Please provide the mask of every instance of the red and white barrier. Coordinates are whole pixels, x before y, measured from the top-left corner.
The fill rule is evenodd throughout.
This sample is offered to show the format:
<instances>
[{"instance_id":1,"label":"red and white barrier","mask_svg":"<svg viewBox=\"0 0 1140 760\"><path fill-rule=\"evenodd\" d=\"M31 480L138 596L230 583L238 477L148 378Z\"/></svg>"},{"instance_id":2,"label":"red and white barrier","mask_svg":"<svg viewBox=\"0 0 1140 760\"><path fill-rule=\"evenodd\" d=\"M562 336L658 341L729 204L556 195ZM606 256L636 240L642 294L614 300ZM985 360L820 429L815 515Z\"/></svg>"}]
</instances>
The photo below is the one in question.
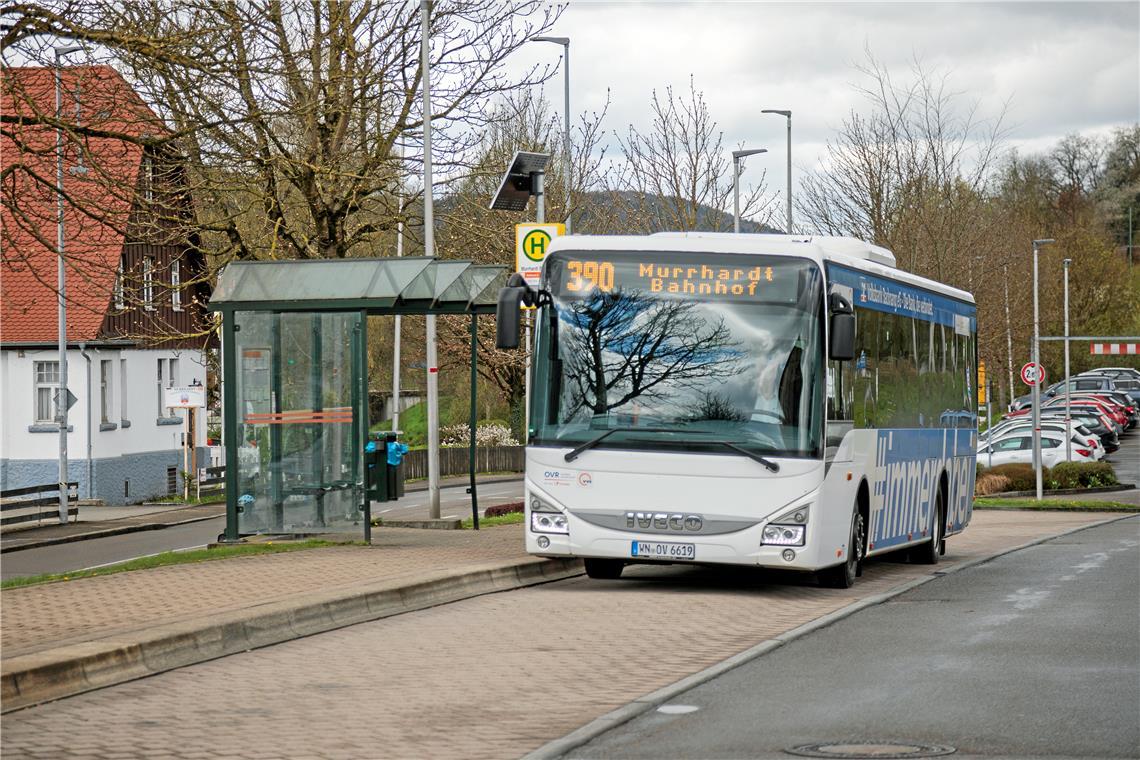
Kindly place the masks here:
<instances>
[{"instance_id":1,"label":"red and white barrier","mask_svg":"<svg viewBox=\"0 0 1140 760\"><path fill-rule=\"evenodd\" d=\"M1095 355L1140 355L1140 343L1090 343L1090 354Z\"/></svg>"}]
</instances>

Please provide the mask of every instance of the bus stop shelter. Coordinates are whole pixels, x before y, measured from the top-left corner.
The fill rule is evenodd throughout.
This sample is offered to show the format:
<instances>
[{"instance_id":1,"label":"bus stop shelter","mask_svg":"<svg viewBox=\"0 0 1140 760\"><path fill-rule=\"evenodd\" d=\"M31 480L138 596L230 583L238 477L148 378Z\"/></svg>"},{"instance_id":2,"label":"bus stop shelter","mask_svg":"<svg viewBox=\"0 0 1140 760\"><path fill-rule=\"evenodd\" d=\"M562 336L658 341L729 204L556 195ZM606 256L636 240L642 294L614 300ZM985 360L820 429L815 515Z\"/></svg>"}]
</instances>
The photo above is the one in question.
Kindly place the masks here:
<instances>
[{"instance_id":1,"label":"bus stop shelter","mask_svg":"<svg viewBox=\"0 0 1140 760\"><path fill-rule=\"evenodd\" d=\"M368 396L367 317L371 315L467 315L471 317L472 405L474 409L475 327L478 315L495 313L498 291L507 278L507 267L421 257L232 262L221 271L208 310L221 313L223 436L225 447L226 541L258 533L281 534L353 533L362 530L365 541L371 541L370 474L365 455L369 429Z\"/></svg>"}]
</instances>

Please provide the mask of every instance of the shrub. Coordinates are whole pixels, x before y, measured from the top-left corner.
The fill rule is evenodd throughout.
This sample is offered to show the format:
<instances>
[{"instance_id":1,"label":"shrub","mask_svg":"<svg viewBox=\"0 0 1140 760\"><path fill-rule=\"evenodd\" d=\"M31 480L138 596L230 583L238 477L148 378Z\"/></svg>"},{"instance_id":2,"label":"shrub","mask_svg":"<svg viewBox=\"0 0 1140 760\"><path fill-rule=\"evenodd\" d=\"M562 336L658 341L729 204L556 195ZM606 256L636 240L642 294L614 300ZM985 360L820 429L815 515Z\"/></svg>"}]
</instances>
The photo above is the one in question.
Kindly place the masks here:
<instances>
[{"instance_id":1,"label":"shrub","mask_svg":"<svg viewBox=\"0 0 1140 760\"><path fill-rule=\"evenodd\" d=\"M1002 492L1010 489L1010 478L1004 475L989 473L983 473L977 477L976 481L975 492L975 496L985 496Z\"/></svg>"},{"instance_id":2,"label":"shrub","mask_svg":"<svg viewBox=\"0 0 1140 760\"><path fill-rule=\"evenodd\" d=\"M476 446L515 446L520 444L514 438L509 428L501 424L482 424L476 427ZM452 425L448 425L440 427L440 445L445 447L454 446L467 446L469 442L469 428L467 424L462 423Z\"/></svg>"},{"instance_id":3,"label":"shrub","mask_svg":"<svg viewBox=\"0 0 1140 760\"><path fill-rule=\"evenodd\" d=\"M496 505L485 509L484 513L484 517L491 517L500 516L513 513L520 513L524 512L524 501L514 502Z\"/></svg>"},{"instance_id":4,"label":"shrub","mask_svg":"<svg viewBox=\"0 0 1140 760\"><path fill-rule=\"evenodd\" d=\"M1030 464L1022 463L1015 463L996 466L986 471L985 475L992 475L1003 476L1009 480L1007 490L1016 491L1023 491L1036 490L1036 478L1034 470ZM1042 475L1044 484L1050 479L1050 472L1048 468L1043 468Z\"/></svg>"},{"instance_id":5,"label":"shrub","mask_svg":"<svg viewBox=\"0 0 1140 760\"><path fill-rule=\"evenodd\" d=\"M1051 470L1052 479L1057 482L1057 488L1069 489L1074 488L1091 488L1115 485L1119 483L1111 465L1103 462L1090 463L1062 462Z\"/></svg>"}]
</instances>

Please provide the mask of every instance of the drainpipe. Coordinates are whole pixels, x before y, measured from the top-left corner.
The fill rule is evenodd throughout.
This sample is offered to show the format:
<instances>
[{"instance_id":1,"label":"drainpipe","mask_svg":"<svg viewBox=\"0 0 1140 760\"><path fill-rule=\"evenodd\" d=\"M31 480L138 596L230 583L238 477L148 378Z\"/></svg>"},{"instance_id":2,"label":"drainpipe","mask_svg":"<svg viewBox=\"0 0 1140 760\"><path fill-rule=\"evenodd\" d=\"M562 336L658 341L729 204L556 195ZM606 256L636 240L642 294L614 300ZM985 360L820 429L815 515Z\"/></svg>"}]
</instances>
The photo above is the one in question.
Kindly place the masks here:
<instances>
[{"instance_id":1,"label":"drainpipe","mask_svg":"<svg viewBox=\"0 0 1140 760\"><path fill-rule=\"evenodd\" d=\"M92 410L93 406L91 389L92 385L92 359L86 352L86 344L82 341L79 345L81 354L86 362L86 389L87 409L86 432L86 464L87 486L87 499L93 499L93 487L92 432Z\"/></svg>"}]
</instances>

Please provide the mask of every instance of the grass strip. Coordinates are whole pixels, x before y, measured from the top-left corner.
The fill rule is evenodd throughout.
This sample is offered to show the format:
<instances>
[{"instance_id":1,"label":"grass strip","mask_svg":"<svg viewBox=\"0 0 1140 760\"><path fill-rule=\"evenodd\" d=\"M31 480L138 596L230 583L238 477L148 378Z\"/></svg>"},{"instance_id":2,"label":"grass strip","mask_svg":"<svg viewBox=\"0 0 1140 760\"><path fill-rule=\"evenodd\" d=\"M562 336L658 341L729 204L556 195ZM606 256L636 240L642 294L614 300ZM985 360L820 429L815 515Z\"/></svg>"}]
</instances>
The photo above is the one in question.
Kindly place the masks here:
<instances>
[{"instance_id":1,"label":"grass strip","mask_svg":"<svg viewBox=\"0 0 1140 760\"><path fill-rule=\"evenodd\" d=\"M171 551L134 559L104 567L63 573L53 573L6 579L0 582L0 589L6 589L55 582L67 581L152 568L225 559L235 557L288 552L335 546L342 546L346 544L316 539L304 541L279 543L269 542L216 547L186 551Z\"/></svg>"},{"instance_id":2,"label":"grass strip","mask_svg":"<svg viewBox=\"0 0 1140 760\"><path fill-rule=\"evenodd\" d=\"M525 522L525 514L521 512L489 517L481 517L479 521L480 528L487 527L492 527L502 525L521 524ZM462 529L473 529L473 521L470 517L462 522Z\"/></svg>"},{"instance_id":3,"label":"grass strip","mask_svg":"<svg viewBox=\"0 0 1140 760\"><path fill-rule=\"evenodd\" d=\"M1122 502L1069 499L1045 499L1039 502L1034 499L987 498L975 498L973 506L977 509L1013 509L1020 510L1033 509L1051 511L1128 512L1135 512L1140 511L1140 507Z\"/></svg>"}]
</instances>

